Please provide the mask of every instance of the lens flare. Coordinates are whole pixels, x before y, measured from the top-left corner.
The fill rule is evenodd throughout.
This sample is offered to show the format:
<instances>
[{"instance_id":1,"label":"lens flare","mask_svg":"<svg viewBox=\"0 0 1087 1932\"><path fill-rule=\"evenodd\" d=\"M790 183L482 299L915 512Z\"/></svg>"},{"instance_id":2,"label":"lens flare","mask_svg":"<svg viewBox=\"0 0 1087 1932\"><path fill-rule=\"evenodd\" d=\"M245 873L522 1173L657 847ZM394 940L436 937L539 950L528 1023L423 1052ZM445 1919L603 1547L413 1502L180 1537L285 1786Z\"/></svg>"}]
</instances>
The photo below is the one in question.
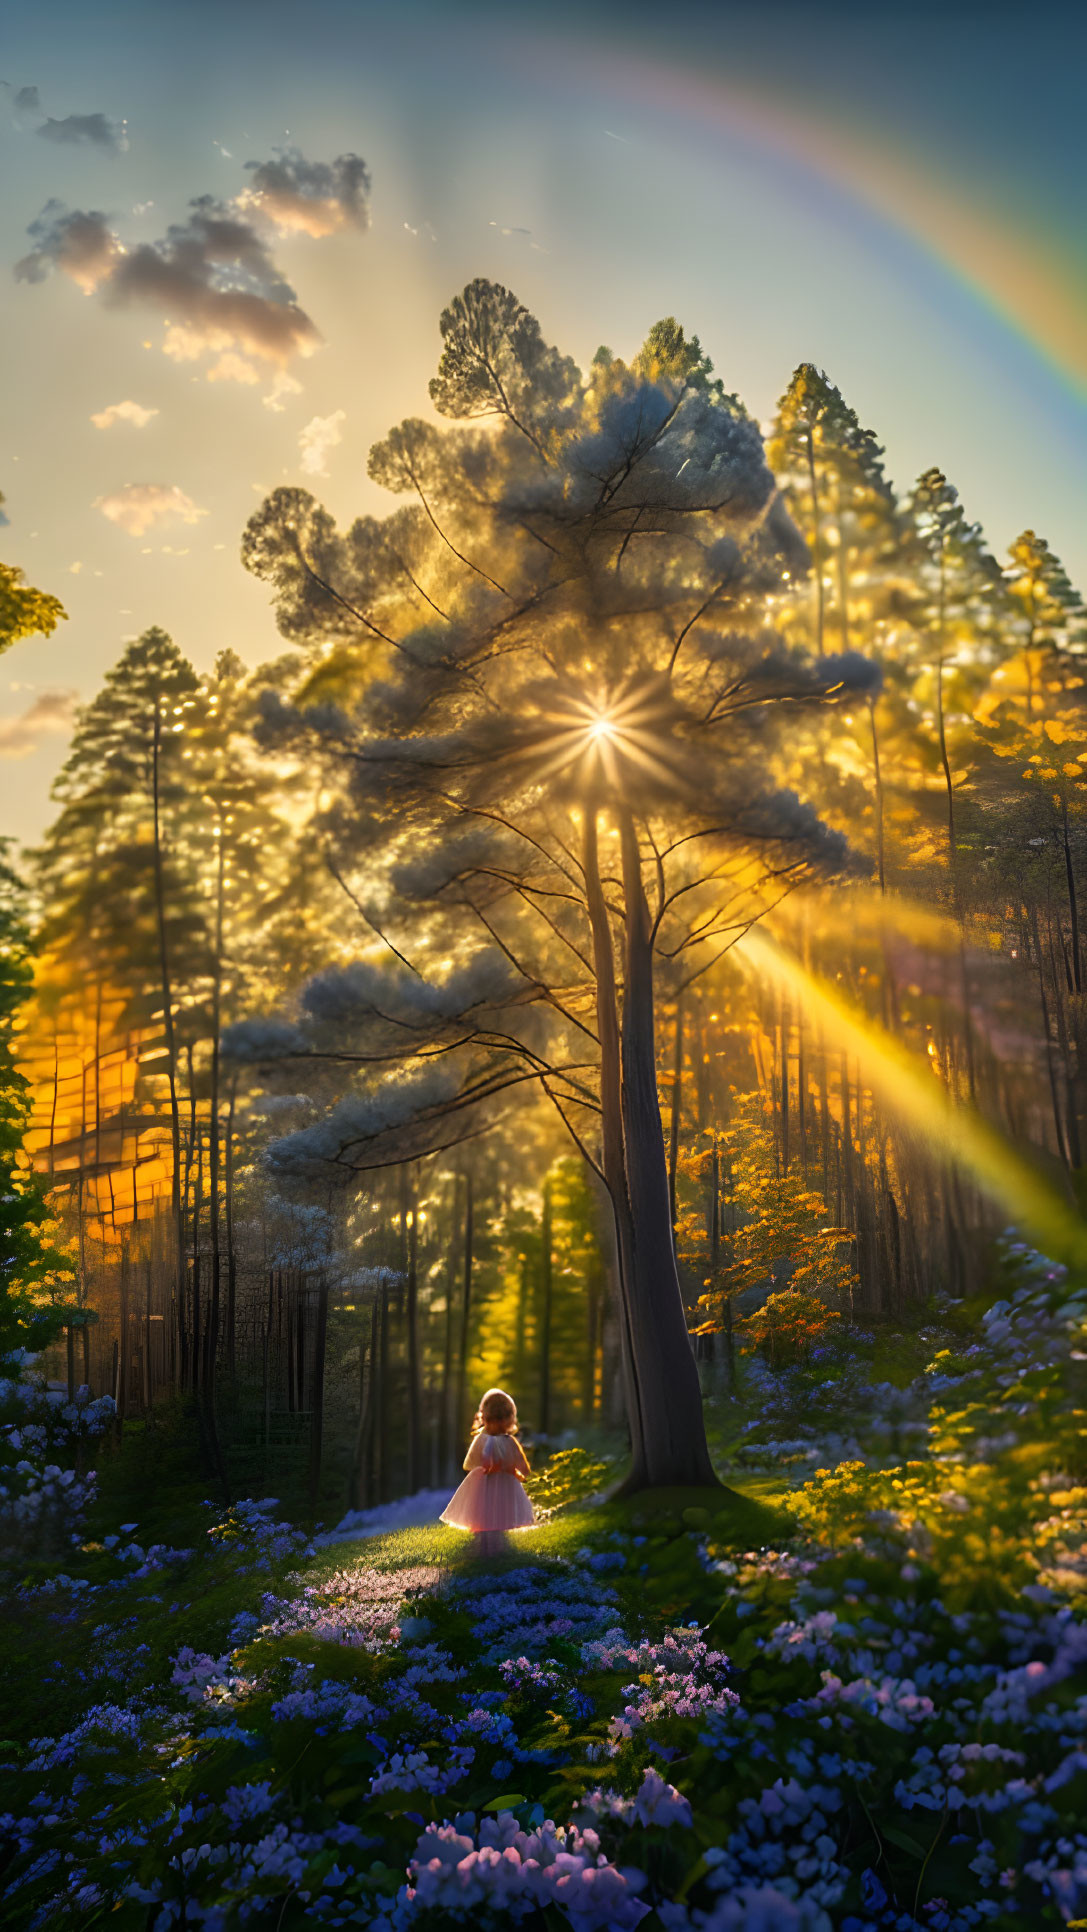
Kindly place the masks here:
<instances>
[{"instance_id":1,"label":"lens flare","mask_svg":"<svg viewBox=\"0 0 1087 1932\"><path fill-rule=\"evenodd\" d=\"M1005 1138L972 1107L953 1101L933 1077L931 1067L813 973L768 934L755 929L739 940L733 950L759 980L771 979L796 996L809 1018L857 1059L866 1077L891 1111L912 1128L930 1149L968 1174L1006 1218L1055 1260L1087 1265L1087 1226L1034 1167L1017 1155Z\"/></svg>"}]
</instances>

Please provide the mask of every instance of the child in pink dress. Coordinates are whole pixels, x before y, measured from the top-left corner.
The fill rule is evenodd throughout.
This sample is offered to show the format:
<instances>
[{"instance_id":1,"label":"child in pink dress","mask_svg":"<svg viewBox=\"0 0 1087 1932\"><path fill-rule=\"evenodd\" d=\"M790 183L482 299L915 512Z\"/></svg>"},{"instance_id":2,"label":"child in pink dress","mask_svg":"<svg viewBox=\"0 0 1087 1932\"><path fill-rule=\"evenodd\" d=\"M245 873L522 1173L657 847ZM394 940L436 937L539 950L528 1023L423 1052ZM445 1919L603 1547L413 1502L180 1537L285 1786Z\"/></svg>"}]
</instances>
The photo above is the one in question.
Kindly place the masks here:
<instances>
[{"instance_id":1,"label":"child in pink dress","mask_svg":"<svg viewBox=\"0 0 1087 1932\"><path fill-rule=\"evenodd\" d=\"M507 1531L529 1527L535 1522L534 1511L522 1485L531 1471L517 1438L517 1411L512 1398L499 1388L485 1393L473 1422L471 1442L462 1466L468 1473L439 1519L449 1525L471 1531L478 1538L477 1549L481 1555L497 1554L505 1547Z\"/></svg>"}]
</instances>

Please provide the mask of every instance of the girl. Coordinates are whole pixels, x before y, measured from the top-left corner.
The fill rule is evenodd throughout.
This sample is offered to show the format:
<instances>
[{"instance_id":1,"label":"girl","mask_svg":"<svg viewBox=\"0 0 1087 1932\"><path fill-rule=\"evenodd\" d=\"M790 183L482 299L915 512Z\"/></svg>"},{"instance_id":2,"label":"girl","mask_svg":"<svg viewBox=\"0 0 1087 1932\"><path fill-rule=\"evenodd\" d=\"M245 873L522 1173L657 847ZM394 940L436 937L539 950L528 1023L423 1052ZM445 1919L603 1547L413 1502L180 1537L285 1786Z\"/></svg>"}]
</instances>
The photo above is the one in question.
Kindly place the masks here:
<instances>
[{"instance_id":1,"label":"girl","mask_svg":"<svg viewBox=\"0 0 1087 1932\"><path fill-rule=\"evenodd\" d=\"M477 1549L482 1556L496 1554L506 1546L506 1531L529 1527L535 1522L534 1510L522 1486L531 1469L517 1440L517 1411L511 1396L494 1387L484 1394L472 1425L472 1440L462 1466L468 1473L441 1515L440 1521L472 1532L478 1538Z\"/></svg>"}]
</instances>

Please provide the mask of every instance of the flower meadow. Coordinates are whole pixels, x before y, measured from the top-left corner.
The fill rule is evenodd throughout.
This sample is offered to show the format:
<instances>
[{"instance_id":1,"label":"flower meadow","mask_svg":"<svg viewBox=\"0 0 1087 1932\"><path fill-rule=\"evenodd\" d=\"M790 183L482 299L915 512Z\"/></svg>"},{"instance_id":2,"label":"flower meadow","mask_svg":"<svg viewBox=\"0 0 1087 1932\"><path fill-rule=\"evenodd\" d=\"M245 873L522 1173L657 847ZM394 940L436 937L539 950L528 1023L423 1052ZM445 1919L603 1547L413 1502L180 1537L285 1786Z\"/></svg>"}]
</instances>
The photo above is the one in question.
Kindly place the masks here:
<instances>
[{"instance_id":1,"label":"flower meadow","mask_svg":"<svg viewBox=\"0 0 1087 1932\"><path fill-rule=\"evenodd\" d=\"M1059 1269L1009 1237L1000 1252L1001 1292L988 1308L938 1310L926 1364L860 1413L838 1461L811 1462L818 1431L838 1439L849 1392L881 1387L844 1337L825 1366L823 1412L783 1373L740 1445L761 1439L764 1482L780 1441L775 1513L734 1491L564 1507L486 1567L438 1525L319 1548L266 1498L208 1510L178 1547L143 1535L138 1521L90 1535L74 1498L66 1554L10 1574L9 1633L40 1677L1 1752L2 1925L285 1928L310 1922L393 1931L451 1925L698 1932L940 1932L1072 1924L1087 1917L1087 1589L1083 1382L1087 1297ZM55 1454L55 1443L25 1437L11 1451ZM747 1400L768 1396L754 1365Z\"/></svg>"}]
</instances>

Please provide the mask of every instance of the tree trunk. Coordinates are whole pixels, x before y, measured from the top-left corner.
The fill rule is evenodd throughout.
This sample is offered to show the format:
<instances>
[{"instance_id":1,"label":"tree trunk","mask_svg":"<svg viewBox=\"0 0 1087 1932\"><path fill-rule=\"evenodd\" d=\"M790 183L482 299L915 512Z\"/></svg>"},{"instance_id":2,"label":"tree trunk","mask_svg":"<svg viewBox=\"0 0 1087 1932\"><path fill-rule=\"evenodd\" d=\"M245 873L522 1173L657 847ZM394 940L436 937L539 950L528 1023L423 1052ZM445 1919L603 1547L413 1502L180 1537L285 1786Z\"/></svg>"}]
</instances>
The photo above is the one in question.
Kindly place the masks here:
<instances>
[{"instance_id":1,"label":"tree trunk","mask_svg":"<svg viewBox=\"0 0 1087 1932\"><path fill-rule=\"evenodd\" d=\"M519 1259L517 1323L515 1334L514 1363L514 1387L522 1387L528 1381L528 1319L531 1296L530 1281L530 1258L528 1252L521 1252Z\"/></svg>"},{"instance_id":2,"label":"tree trunk","mask_svg":"<svg viewBox=\"0 0 1087 1932\"><path fill-rule=\"evenodd\" d=\"M584 815L583 860L587 906L593 945L597 1028L601 1054L600 1081L603 1176L611 1204L615 1242L615 1271L620 1357L632 1462L625 1486L633 1490L649 1483L638 1362L634 1348L630 1295L633 1231L623 1140L621 1049L613 938L600 876L597 806L590 802Z\"/></svg>"},{"instance_id":3,"label":"tree trunk","mask_svg":"<svg viewBox=\"0 0 1087 1932\"><path fill-rule=\"evenodd\" d=\"M387 1501L390 1484L389 1477L388 1402L389 1354L389 1287L387 1278L383 1278L380 1293L380 1326L378 1360L378 1374L375 1404L375 1444L374 1451L375 1491L379 1501Z\"/></svg>"},{"instance_id":4,"label":"tree trunk","mask_svg":"<svg viewBox=\"0 0 1087 1932\"><path fill-rule=\"evenodd\" d=\"M884 799L876 715L876 697L869 697L868 704L871 734L875 791L878 879L881 896L886 894L885 866Z\"/></svg>"},{"instance_id":5,"label":"tree trunk","mask_svg":"<svg viewBox=\"0 0 1087 1932\"><path fill-rule=\"evenodd\" d=\"M209 1226L211 1253L211 1276L208 1330L208 1389L214 1389L220 1320L221 1265L220 1242L220 1135L219 1131L220 1033L222 989L222 957L224 878L224 840L220 824L218 841L211 1018L211 1050L209 1116Z\"/></svg>"},{"instance_id":6,"label":"tree trunk","mask_svg":"<svg viewBox=\"0 0 1087 1932\"><path fill-rule=\"evenodd\" d=\"M232 1381L235 1375L237 1286L237 1261L234 1237L233 1192L234 1154L234 1129L237 1089L237 1077L231 1081L226 1128L225 1153L225 1219L227 1250L227 1370Z\"/></svg>"},{"instance_id":7,"label":"tree trunk","mask_svg":"<svg viewBox=\"0 0 1087 1932\"><path fill-rule=\"evenodd\" d=\"M1071 1046L1067 1023L1065 1001L1053 952L1052 927L1050 922L1050 956L1052 967L1054 1003L1058 1042L1065 1078L1065 1121L1069 1162L1072 1169L1077 1169L1082 1165Z\"/></svg>"},{"instance_id":8,"label":"tree trunk","mask_svg":"<svg viewBox=\"0 0 1087 1932\"><path fill-rule=\"evenodd\" d=\"M681 1116L683 1056L683 1018L682 995L678 995L676 1003L673 1072L671 1094L668 1167L668 1179L671 1223L674 1231L676 1223L676 1187Z\"/></svg>"},{"instance_id":9,"label":"tree trunk","mask_svg":"<svg viewBox=\"0 0 1087 1932\"><path fill-rule=\"evenodd\" d=\"M176 1247L175 1263L179 1311L183 1310L185 1295L185 1251L181 1186L181 1149L180 1116L177 1088L177 1051L173 1020L171 978L165 908L165 894L160 815L160 770L162 725L159 701L155 700L152 759L153 865L156 916L170 1103L172 1164L171 1199ZM184 1382L186 1343L183 1322L178 1337L182 1355L182 1378Z\"/></svg>"},{"instance_id":10,"label":"tree trunk","mask_svg":"<svg viewBox=\"0 0 1087 1932\"><path fill-rule=\"evenodd\" d=\"M322 1271L318 1283L317 1312L314 1351L312 1407L310 1436L309 1489L311 1510L316 1513L320 1492L323 1443L323 1413L328 1305L329 1292L327 1276Z\"/></svg>"},{"instance_id":11,"label":"tree trunk","mask_svg":"<svg viewBox=\"0 0 1087 1932\"><path fill-rule=\"evenodd\" d=\"M1081 954L1078 921L1077 896L1070 841L1067 797L1062 795L1063 843L1070 925L1073 984L1076 995L1082 994Z\"/></svg>"},{"instance_id":12,"label":"tree trunk","mask_svg":"<svg viewBox=\"0 0 1087 1932\"><path fill-rule=\"evenodd\" d=\"M552 1189L549 1175L544 1181L541 1227L541 1282L539 1432L546 1437L551 1434L551 1342L553 1291L552 1222Z\"/></svg>"},{"instance_id":13,"label":"tree trunk","mask_svg":"<svg viewBox=\"0 0 1087 1932\"><path fill-rule=\"evenodd\" d=\"M836 490L836 514L838 539L836 560L838 574L839 618L842 652L847 653L850 648L849 600L849 555L844 533L841 479L839 472Z\"/></svg>"},{"instance_id":14,"label":"tree trunk","mask_svg":"<svg viewBox=\"0 0 1087 1932\"><path fill-rule=\"evenodd\" d=\"M781 1118L781 1148L782 1174L788 1174L790 1163L790 1081L789 1070L790 1048L790 1018L787 1002L782 998L780 1013L779 1033L781 1073L780 1092Z\"/></svg>"},{"instance_id":15,"label":"tree trunk","mask_svg":"<svg viewBox=\"0 0 1087 1932\"><path fill-rule=\"evenodd\" d=\"M152 1267L149 1255L145 1265L145 1319L143 1365L144 1369L143 1384L143 1398L145 1413L150 1413L152 1398L151 1364L152 1304Z\"/></svg>"},{"instance_id":16,"label":"tree trunk","mask_svg":"<svg viewBox=\"0 0 1087 1932\"><path fill-rule=\"evenodd\" d=\"M121 1250L119 1273L119 1375L117 1401L118 1420L123 1424L128 1408L131 1343L129 1324L129 1267L127 1250Z\"/></svg>"},{"instance_id":17,"label":"tree trunk","mask_svg":"<svg viewBox=\"0 0 1087 1932\"><path fill-rule=\"evenodd\" d=\"M652 1486L717 1484L706 1441L699 1376L685 1320L670 1219L667 1167L656 1080L652 943L637 836L630 809L622 808L620 824L625 905L625 991L621 1031L622 1115L627 1190L633 1235L629 1285L632 1342L638 1380L644 1437L645 1481Z\"/></svg>"},{"instance_id":18,"label":"tree trunk","mask_svg":"<svg viewBox=\"0 0 1087 1932\"><path fill-rule=\"evenodd\" d=\"M455 1437L454 1404L455 1395L454 1362L454 1292L456 1277L456 1234L459 1223L458 1209L459 1205L460 1177L454 1174L452 1211L446 1273L446 1302L442 1372L441 1424L442 1428L440 1462L444 1480L455 1466L453 1455Z\"/></svg>"},{"instance_id":19,"label":"tree trunk","mask_svg":"<svg viewBox=\"0 0 1087 1932\"><path fill-rule=\"evenodd\" d=\"M270 1431L271 1387L271 1341L275 1303L275 1272L269 1270L268 1300L262 1347L262 1390L264 1473L266 1479Z\"/></svg>"},{"instance_id":20,"label":"tree trunk","mask_svg":"<svg viewBox=\"0 0 1087 1932\"><path fill-rule=\"evenodd\" d=\"M812 510L812 553L816 592L816 649L819 656L824 654L825 597L818 491L814 451L814 440L813 427L808 425L806 442Z\"/></svg>"},{"instance_id":21,"label":"tree trunk","mask_svg":"<svg viewBox=\"0 0 1087 1932\"><path fill-rule=\"evenodd\" d=\"M408 1225L407 1278L408 1432L408 1472L409 1492L415 1494L422 1485L422 1403L418 1295L418 1192L417 1175L413 1164L409 1172L408 1191L406 1196Z\"/></svg>"},{"instance_id":22,"label":"tree trunk","mask_svg":"<svg viewBox=\"0 0 1087 1932\"><path fill-rule=\"evenodd\" d=\"M372 1433L377 1361L378 1324L378 1298L376 1292L370 1310L369 1345L368 1350L361 1329L359 1343L359 1412L349 1486L349 1508L360 1511L370 1501L370 1486L369 1451Z\"/></svg>"},{"instance_id":23,"label":"tree trunk","mask_svg":"<svg viewBox=\"0 0 1087 1932\"><path fill-rule=\"evenodd\" d=\"M467 1374L472 1296L472 1280L474 1257L474 1185L472 1172L468 1170L465 1176L466 1186L464 1232L463 1282L458 1373L458 1426L465 1430L468 1424L467 1403Z\"/></svg>"},{"instance_id":24,"label":"tree trunk","mask_svg":"<svg viewBox=\"0 0 1087 1932\"><path fill-rule=\"evenodd\" d=\"M953 904L958 908L957 866L957 840L955 823L953 782L947 747L943 688L944 666L946 643L946 563L942 545L940 555L937 630L937 664L936 705L939 752L946 787L949 858Z\"/></svg>"}]
</instances>

